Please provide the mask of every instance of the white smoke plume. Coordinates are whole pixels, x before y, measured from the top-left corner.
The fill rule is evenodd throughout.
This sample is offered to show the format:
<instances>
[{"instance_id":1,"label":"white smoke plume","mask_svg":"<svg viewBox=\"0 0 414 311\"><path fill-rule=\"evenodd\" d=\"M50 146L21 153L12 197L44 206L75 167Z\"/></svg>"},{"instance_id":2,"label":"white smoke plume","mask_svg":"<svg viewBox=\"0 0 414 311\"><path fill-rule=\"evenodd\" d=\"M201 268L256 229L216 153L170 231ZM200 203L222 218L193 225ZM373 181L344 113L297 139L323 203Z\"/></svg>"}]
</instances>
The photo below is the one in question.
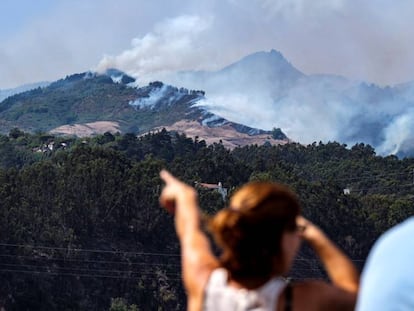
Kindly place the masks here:
<instances>
[{"instance_id":1,"label":"white smoke plume","mask_svg":"<svg viewBox=\"0 0 414 311\"><path fill-rule=\"evenodd\" d=\"M376 148L377 152L384 155L393 154L413 155L414 131L414 109L409 109L402 114L398 116L384 129L385 137L383 143Z\"/></svg>"},{"instance_id":2,"label":"white smoke plume","mask_svg":"<svg viewBox=\"0 0 414 311\"><path fill-rule=\"evenodd\" d=\"M414 153L412 146L414 141L414 111L410 105L414 100L414 84L409 83L395 87L380 87L373 84L349 80L345 78L331 75L305 75L299 72L275 51L266 53L262 52L251 55L219 71L213 72L188 72L170 76L169 83L183 85L189 88L199 88L206 91L206 99L196 104L231 121L262 129L270 130L275 127L279 127L293 140L302 143L337 141L351 146L361 142L372 145L380 155L394 154L405 155Z\"/></svg>"},{"instance_id":3,"label":"white smoke plume","mask_svg":"<svg viewBox=\"0 0 414 311\"><path fill-rule=\"evenodd\" d=\"M132 47L119 55L115 56L106 55L100 62L97 68L98 72L110 68L115 68L123 70L136 77L141 82L148 82L156 77L160 77L164 74L180 70L197 69L198 65L207 61L210 56L205 51L208 45L203 43L204 33L212 26L212 18L202 18L199 16L192 16L184 15L173 19L169 19L157 25L153 32L147 34L141 38L134 38L131 43Z\"/></svg>"}]
</instances>

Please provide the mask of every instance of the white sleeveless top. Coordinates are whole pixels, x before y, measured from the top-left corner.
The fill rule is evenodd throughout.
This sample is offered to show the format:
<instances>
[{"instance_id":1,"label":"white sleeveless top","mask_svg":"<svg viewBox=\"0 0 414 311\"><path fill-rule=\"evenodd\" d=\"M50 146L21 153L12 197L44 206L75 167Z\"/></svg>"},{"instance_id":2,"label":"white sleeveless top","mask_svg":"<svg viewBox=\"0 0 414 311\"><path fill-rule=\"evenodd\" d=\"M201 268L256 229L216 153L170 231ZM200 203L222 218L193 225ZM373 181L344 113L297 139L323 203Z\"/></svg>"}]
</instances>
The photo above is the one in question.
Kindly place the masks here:
<instances>
[{"instance_id":1,"label":"white sleeveless top","mask_svg":"<svg viewBox=\"0 0 414 311\"><path fill-rule=\"evenodd\" d=\"M248 310L253 311L275 311L277 307L278 298L281 292L286 287L286 282L281 278L276 277L270 280L260 287L253 290L234 288L228 285L228 276L227 271L223 268L218 268L213 271L206 286L203 307L203 311L244 311Z\"/></svg>"}]
</instances>

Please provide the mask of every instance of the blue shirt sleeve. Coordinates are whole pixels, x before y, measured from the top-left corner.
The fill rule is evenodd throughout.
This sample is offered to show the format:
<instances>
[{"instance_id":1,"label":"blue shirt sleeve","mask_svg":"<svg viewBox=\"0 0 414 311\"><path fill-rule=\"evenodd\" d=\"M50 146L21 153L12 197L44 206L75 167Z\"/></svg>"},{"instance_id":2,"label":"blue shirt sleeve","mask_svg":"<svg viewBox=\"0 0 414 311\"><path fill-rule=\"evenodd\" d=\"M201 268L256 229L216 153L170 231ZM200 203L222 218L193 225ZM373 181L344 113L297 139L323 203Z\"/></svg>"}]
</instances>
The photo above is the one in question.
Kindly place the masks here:
<instances>
[{"instance_id":1,"label":"blue shirt sleeve","mask_svg":"<svg viewBox=\"0 0 414 311\"><path fill-rule=\"evenodd\" d=\"M378 239L370 253L362 274L360 291L358 297L356 311L404 311L414 310L414 217L411 218L387 231Z\"/></svg>"}]
</instances>

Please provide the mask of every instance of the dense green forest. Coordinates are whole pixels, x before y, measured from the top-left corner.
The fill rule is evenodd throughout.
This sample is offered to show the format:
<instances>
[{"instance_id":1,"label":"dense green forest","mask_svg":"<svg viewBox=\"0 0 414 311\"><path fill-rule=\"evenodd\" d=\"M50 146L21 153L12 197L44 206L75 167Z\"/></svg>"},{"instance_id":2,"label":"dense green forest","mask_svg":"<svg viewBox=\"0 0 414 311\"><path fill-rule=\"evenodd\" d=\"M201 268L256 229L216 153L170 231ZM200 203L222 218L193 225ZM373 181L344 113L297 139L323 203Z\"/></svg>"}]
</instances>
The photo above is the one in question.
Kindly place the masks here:
<instances>
[{"instance_id":1,"label":"dense green forest","mask_svg":"<svg viewBox=\"0 0 414 311\"><path fill-rule=\"evenodd\" d=\"M138 137L133 134L105 134L91 138L55 137L46 133L28 134L14 128L8 135L0 135L0 307L11 310L185 310L185 295L180 280L180 257L172 216L159 207L158 199L162 184L158 175L161 168L166 168L190 184L195 182L222 183L229 193L249 180L271 180L285 183L298 192L303 205L303 213L323 228L334 241L340 245L361 269L372 244L381 233L412 214L414 159L399 159L394 156L380 157L370 145L358 144L351 147L335 143L316 143L306 146L295 143L277 146L251 146L228 150L220 144L206 145L205 141L163 131ZM326 276L311 250L303 246L291 272L291 278L301 279ZM207 216L226 205L221 195L215 191L199 189L200 205Z\"/></svg>"}]
</instances>

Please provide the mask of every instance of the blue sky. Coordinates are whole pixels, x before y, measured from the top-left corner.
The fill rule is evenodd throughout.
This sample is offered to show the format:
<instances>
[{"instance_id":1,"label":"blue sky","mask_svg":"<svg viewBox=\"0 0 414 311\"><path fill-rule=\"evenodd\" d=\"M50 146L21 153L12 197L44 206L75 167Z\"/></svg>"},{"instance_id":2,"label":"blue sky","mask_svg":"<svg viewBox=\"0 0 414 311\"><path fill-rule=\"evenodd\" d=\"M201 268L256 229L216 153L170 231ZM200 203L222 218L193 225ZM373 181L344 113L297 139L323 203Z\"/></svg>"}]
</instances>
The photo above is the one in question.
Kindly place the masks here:
<instances>
[{"instance_id":1,"label":"blue sky","mask_svg":"<svg viewBox=\"0 0 414 311\"><path fill-rule=\"evenodd\" d=\"M0 5L0 90L28 83L55 80L72 73L116 67L138 77L151 76L177 70L192 69L217 69L255 51L275 49L280 51L292 64L305 73L329 73L385 85L414 80L414 31L412 15L414 2L407 0L226 0L14 0L1 0Z\"/></svg>"}]
</instances>

